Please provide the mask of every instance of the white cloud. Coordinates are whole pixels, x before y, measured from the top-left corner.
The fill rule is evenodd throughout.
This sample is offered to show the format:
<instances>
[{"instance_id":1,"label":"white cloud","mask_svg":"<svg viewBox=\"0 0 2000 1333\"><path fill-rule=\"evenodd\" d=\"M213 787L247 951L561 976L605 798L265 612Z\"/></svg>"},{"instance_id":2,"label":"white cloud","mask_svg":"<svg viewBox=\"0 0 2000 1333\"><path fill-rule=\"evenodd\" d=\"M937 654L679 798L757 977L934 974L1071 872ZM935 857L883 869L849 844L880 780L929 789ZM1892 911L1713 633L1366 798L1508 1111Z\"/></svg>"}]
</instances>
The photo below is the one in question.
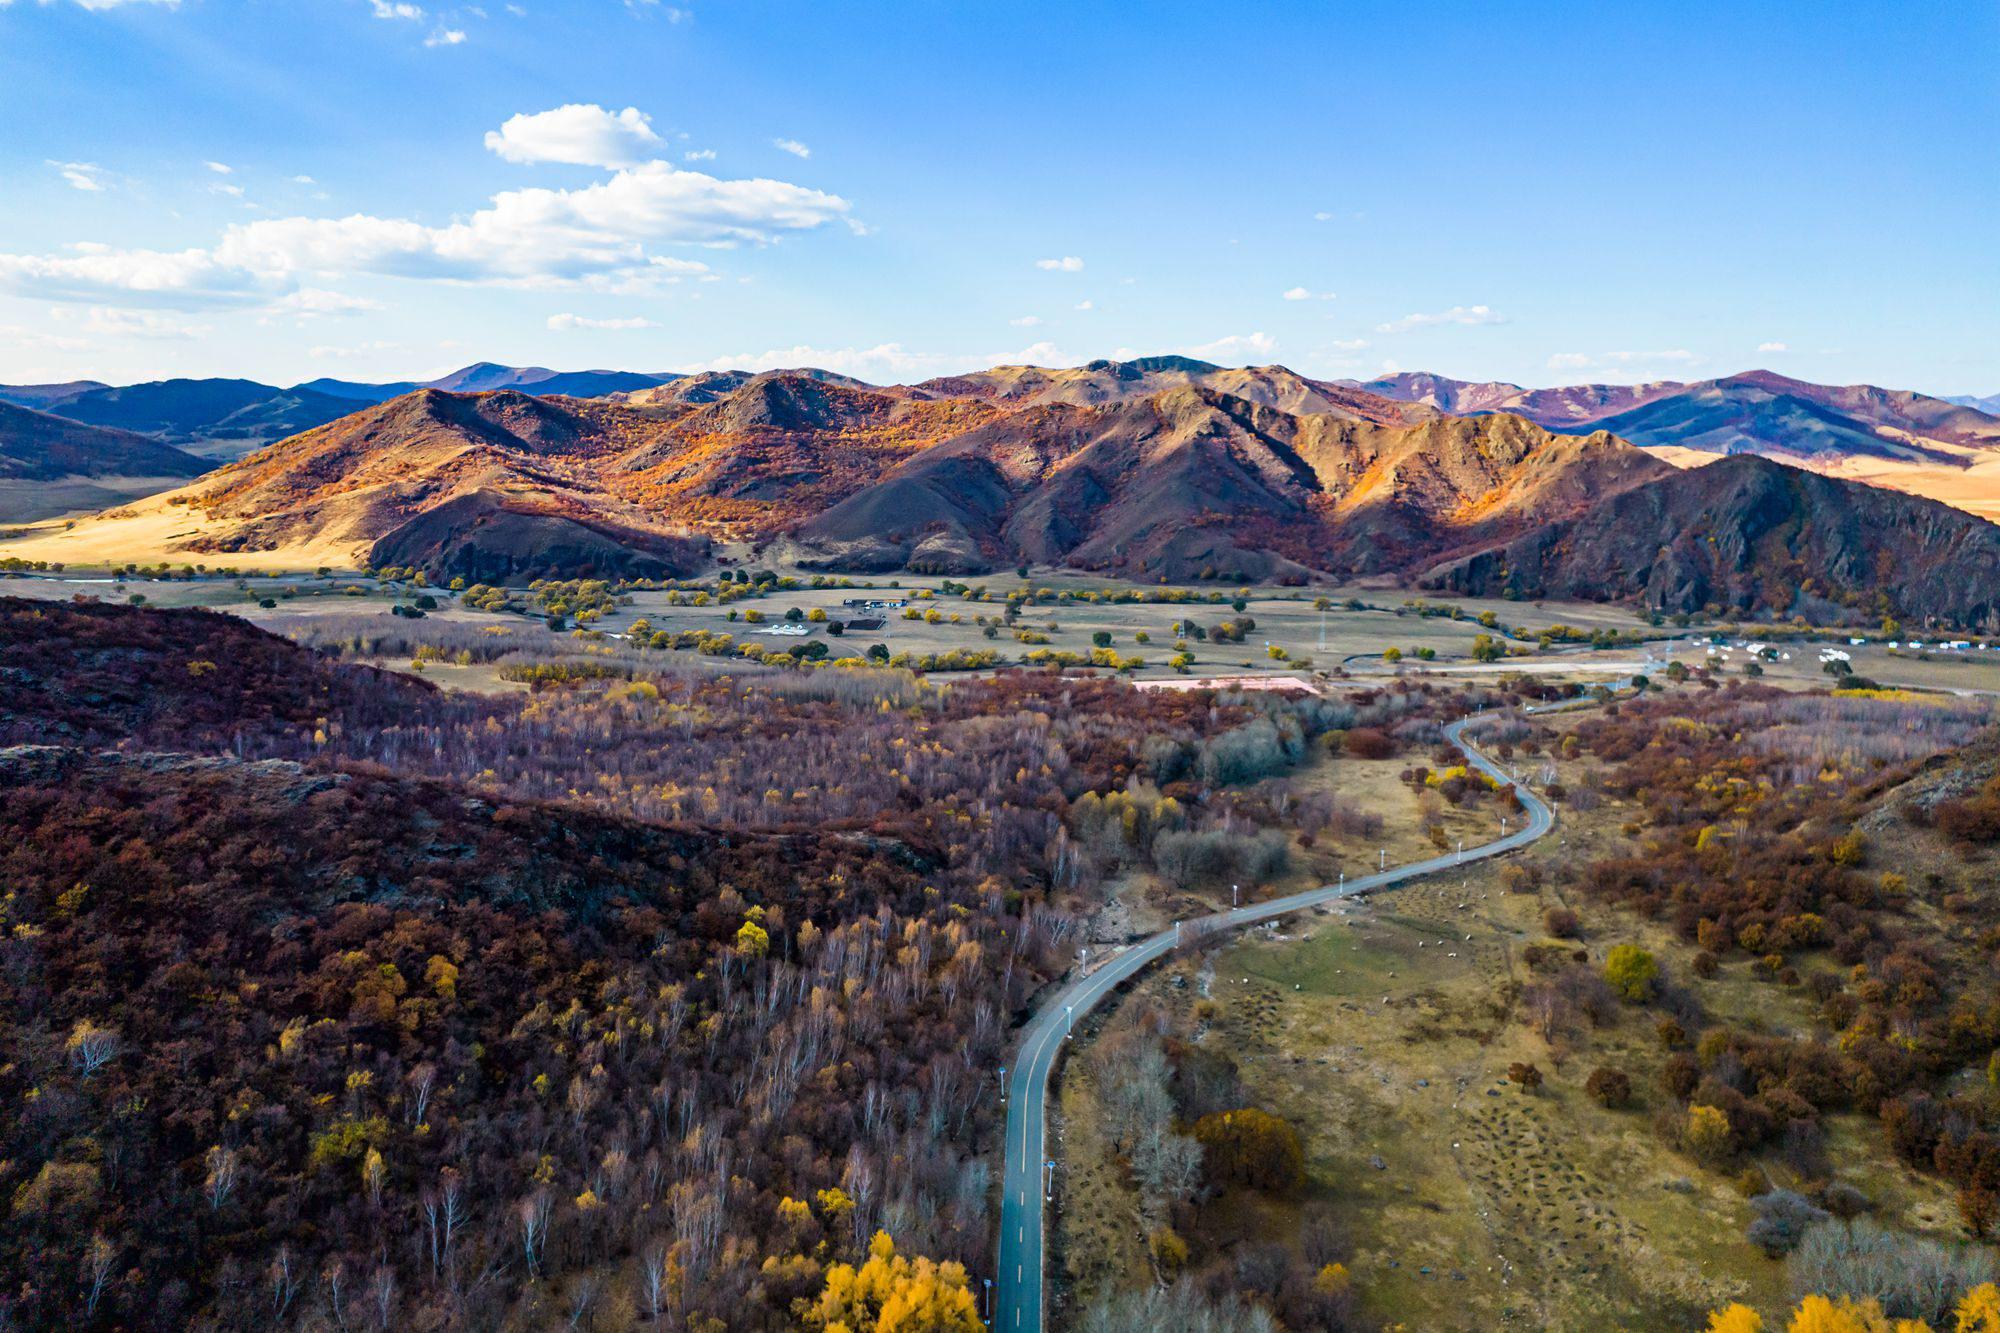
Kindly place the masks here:
<instances>
[{"instance_id":1,"label":"white cloud","mask_svg":"<svg viewBox=\"0 0 2000 1333\"><path fill-rule=\"evenodd\" d=\"M203 164L210 172L225 176L233 174L233 168L227 164L210 160Z\"/></svg>"},{"instance_id":2,"label":"white cloud","mask_svg":"<svg viewBox=\"0 0 2000 1333\"><path fill-rule=\"evenodd\" d=\"M302 287L272 302L272 310L297 316L302 320L317 317L343 316L378 311L384 308L380 302L320 288Z\"/></svg>"},{"instance_id":3,"label":"white cloud","mask_svg":"<svg viewBox=\"0 0 2000 1333\"><path fill-rule=\"evenodd\" d=\"M1641 363L1659 363L1692 364L1700 359L1688 349L1671 349L1659 351L1618 351L1595 354L1571 353L1558 353L1549 357L1548 366L1553 369L1570 369L1609 366L1624 366Z\"/></svg>"},{"instance_id":4,"label":"white cloud","mask_svg":"<svg viewBox=\"0 0 2000 1333\"><path fill-rule=\"evenodd\" d=\"M23 350L52 351L71 353L95 350L97 345L87 338L52 333L44 329L30 329L13 325L0 325L0 345Z\"/></svg>"},{"instance_id":5,"label":"white cloud","mask_svg":"<svg viewBox=\"0 0 2000 1333\"><path fill-rule=\"evenodd\" d=\"M466 31L459 29L439 28L424 39L425 47L453 46L464 43L467 39Z\"/></svg>"},{"instance_id":6,"label":"white cloud","mask_svg":"<svg viewBox=\"0 0 2000 1333\"><path fill-rule=\"evenodd\" d=\"M1080 364L1080 359L1044 341L1017 350L959 354L912 351L899 343L887 343L867 348L825 348L806 345L724 357L688 367L692 370L753 370L812 368L826 369L876 383L904 383L1002 365L1034 364L1047 366Z\"/></svg>"},{"instance_id":7,"label":"white cloud","mask_svg":"<svg viewBox=\"0 0 2000 1333\"><path fill-rule=\"evenodd\" d=\"M1329 345L1332 350L1344 353L1354 352L1367 348L1370 344L1368 339L1336 339Z\"/></svg>"},{"instance_id":8,"label":"white cloud","mask_svg":"<svg viewBox=\"0 0 2000 1333\"><path fill-rule=\"evenodd\" d=\"M591 318L569 313L562 313L548 317L547 326L551 331L594 330L631 330L656 328L660 326L654 321L641 317L607 318Z\"/></svg>"},{"instance_id":9,"label":"white cloud","mask_svg":"<svg viewBox=\"0 0 2000 1333\"><path fill-rule=\"evenodd\" d=\"M1377 331L1383 333L1400 333L1446 325L1463 325L1470 326L1506 323L1505 317L1485 305L1455 306L1443 311L1432 313L1414 313L1377 326Z\"/></svg>"},{"instance_id":10,"label":"white cloud","mask_svg":"<svg viewBox=\"0 0 2000 1333\"><path fill-rule=\"evenodd\" d=\"M661 139L651 128L649 117L632 106L615 113L593 104L568 104L546 112L515 115L485 136L485 147L503 158L519 164L556 163L614 168L632 167L648 160Z\"/></svg>"},{"instance_id":11,"label":"white cloud","mask_svg":"<svg viewBox=\"0 0 2000 1333\"><path fill-rule=\"evenodd\" d=\"M79 323L85 332L95 335L138 338L152 340L188 340L211 332L210 326L189 324L154 311L98 306L79 311L59 308L50 311L51 318L58 321Z\"/></svg>"},{"instance_id":12,"label":"white cloud","mask_svg":"<svg viewBox=\"0 0 2000 1333\"><path fill-rule=\"evenodd\" d=\"M782 151L803 159L810 158L812 150L805 144L795 139L782 138L772 140L772 146Z\"/></svg>"},{"instance_id":13,"label":"white cloud","mask_svg":"<svg viewBox=\"0 0 2000 1333\"><path fill-rule=\"evenodd\" d=\"M169 252L80 244L53 255L0 254L0 291L55 299L192 305L269 299L318 276L364 274L455 282L536 287L583 286L605 291L630 291L709 272L701 262L654 252L656 245L755 245L845 219L850 205L841 197L767 178L726 180L654 160L575 190L525 189L495 195L487 206L444 226L359 214L336 218L292 217L230 225L212 248Z\"/></svg>"},{"instance_id":14,"label":"white cloud","mask_svg":"<svg viewBox=\"0 0 2000 1333\"><path fill-rule=\"evenodd\" d=\"M399 0L371 0L372 13L376 19L421 21L425 16L425 11L416 4L403 2Z\"/></svg>"},{"instance_id":15,"label":"white cloud","mask_svg":"<svg viewBox=\"0 0 2000 1333\"><path fill-rule=\"evenodd\" d=\"M1319 221L1326 221L1330 220L1335 216L1330 211L1316 211L1313 215L1314 220Z\"/></svg>"},{"instance_id":16,"label":"white cloud","mask_svg":"<svg viewBox=\"0 0 2000 1333\"><path fill-rule=\"evenodd\" d=\"M1019 327L1035 327L1040 325L1044 322L1038 317L1033 315L1026 315L1009 321L1012 326Z\"/></svg>"},{"instance_id":17,"label":"white cloud","mask_svg":"<svg viewBox=\"0 0 2000 1333\"><path fill-rule=\"evenodd\" d=\"M102 192L106 187L102 179L104 170L94 163L49 161L45 164L56 169L74 189L89 192Z\"/></svg>"},{"instance_id":18,"label":"white cloud","mask_svg":"<svg viewBox=\"0 0 2000 1333\"><path fill-rule=\"evenodd\" d=\"M313 185L317 184L315 178L309 175L303 174L298 174L290 178L293 183L303 185Z\"/></svg>"},{"instance_id":19,"label":"white cloud","mask_svg":"<svg viewBox=\"0 0 2000 1333\"><path fill-rule=\"evenodd\" d=\"M691 150L684 153L684 160L691 162L708 161L716 160L716 150L704 149L702 150Z\"/></svg>"},{"instance_id":20,"label":"white cloud","mask_svg":"<svg viewBox=\"0 0 2000 1333\"><path fill-rule=\"evenodd\" d=\"M98 244L78 243L55 255L0 255L0 291L49 299L99 301L109 297L161 305L196 306L252 300L261 294L254 274L219 263L212 252L196 249L174 252L147 250L119 250Z\"/></svg>"},{"instance_id":21,"label":"white cloud","mask_svg":"<svg viewBox=\"0 0 2000 1333\"><path fill-rule=\"evenodd\" d=\"M1176 349L1183 354L1205 360L1224 361L1241 358L1246 359L1268 357L1276 348L1276 340L1266 333L1260 331L1247 335L1230 335L1205 344Z\"/></svg>"},{"instance_id":22,"label":"white cloud","mask_svg":"<svg viewBox=\"0 0 2000 1333\"><path fill-rule=\"evenodd\" d=\"M160 4L170 9L178 8L180 0L73 0L79 7L88 11L107 11L126 5L138 3L149 3ZM0 8L5 8L12 4L14 0L0 0ZM54 0L39 0L45 6L51 4Z\"/></svg>"},{"instance_id":23,"label":"white cloud","mask_svg":"<svg viewBox=\"0 0 2000 1333\"><path fill-rule=\"evenodd\" d=\"M243 187L228 182L218 182L210 185L210 192L230 197L241 198L245 192Z\"/></svg>"},{"instance_id":24,"label":"white cloud","mask_svg":"<svg viewBox=\"0 0 2000 1333\"><path fill-rule=\"evenodd\" d=\"M309 348L309 356L320 359L348 360L404 350L402 344L381 340L375 340L352 346L320 345Z\"/></svg>"},{"instance_id":25,"label":"white cloud","mask_svg":"<svg viewBox=\"0 0 2000 1333\"><path fill-rule=\"evenodd\" d=\"M1790 350L1787 343L1780 341L1767 341L1759 344L1756 350L1760 353L1784 353Z\"/></svg>"},{"instance_id":26,"label":"white cloud","mask_svg":"<svg viewBox=\"0 0 2000 1333\"><path fill-rule=\"evenodd\" d=\"M1094 310L1094 302L1088 299L1077 303L1075 310L1088 312Z\"/></svg>"},{"instance_id":27,"label":"white cloud","mask_svg":"<svg viewBox=\"0 0 2000 1333\"><path fill-rule=\"evenodd\" d=\"M1078 272L1084 268L1084 262L1080 257L1066 256L1058 258L1046 258L1035 261L1035 267L1047 271Z\"/></svg>"},{"instance_id":28,"label":"white cloud","mask_svg":"<svg viewBox=\"0 0 2000 1333\"><path fill-rule=\"evenodd\" d=\"M1260 331L1245 335L1228 335L1206 343L1144 348L1122 347L1113 350L1114 359L1125 360L1167 352L1220 363L1237 362L1248 364L1270 356L1277 349L1277 340L1266 333Z\"/></svg>"},{"instance_id":29,"label":"white cloud","mask_svg":"<svg viewBox=\"0 0 2000 1333\"><path fill-rule=\"evenodd\" d=\"M1669 349L1656 351L1617 351L1593 354L1571 352L1554 354L1548 358L1547 365L1550 370L1571 371L1589 371L1611 381L1641 381L1665 378L1700 363L1701 358L1688 349Z\"/></svg>"},{"instance_id":30,"label":"white cloud","mask_svg":"<svg viewBox=\"0 0 2000 1333\"><path fill-rule=\"evenodd\" d=\"M1284 300L1294 302L1312 300L1331 300L1335 298L1335 293L1329 292L1315 292L1303 286L1297 286L1285 291L1282 295Z\"/></svg>"}]
</instances>

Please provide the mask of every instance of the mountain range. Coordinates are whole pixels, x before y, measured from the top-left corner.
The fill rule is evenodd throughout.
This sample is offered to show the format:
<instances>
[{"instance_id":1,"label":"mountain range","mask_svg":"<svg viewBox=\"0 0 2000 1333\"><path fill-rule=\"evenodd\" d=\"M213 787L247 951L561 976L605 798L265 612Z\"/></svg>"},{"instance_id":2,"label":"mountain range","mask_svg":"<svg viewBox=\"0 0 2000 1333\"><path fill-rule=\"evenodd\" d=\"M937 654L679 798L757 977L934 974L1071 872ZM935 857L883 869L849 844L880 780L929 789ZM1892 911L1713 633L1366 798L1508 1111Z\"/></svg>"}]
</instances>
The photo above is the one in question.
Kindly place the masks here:
<instances>
[{"instance_id":1,"label":"mountain range","mask_svg":"<svg viewBox=\"0 0 2000 1333\"><path fill-rule=\"evenodd\" d=\"M680 576L705 567L719 543L741 543L808 568L967 574L1033 561L1154 580L1285 581L1378 577L1463 593L1632 599L1665 612L1713 608L1815 616L1894 613L1974 624L2000 613L2000 528L1948 506L1742 454L1688 470L1610 431L1486 408L1503 386L1387 383L1407 398L1267 367L1228 369L1178 357L1053 369L1016 366L883 389L824 372L708 373L597 398L419 388L288 438L178 489L3 548L0 553L75 561L167 558L268 568L392 563L485 582L586 575ZM1895 419L1977 440L1980 414L1858 394L1852 420ZM1644 387L1613 418L1705 395Z\"/></svg>"},{"instance_id":2,"label":"mountain range","mask_svg":"<svg viewBox=\"0 0 2000 1333\"><path fill-rule=\"evenodd\" d=\"M148 435L219 463L241 457L269 443L340 418L362 405L379 403L425 387L466 393L515 388L544 396L594 397L646 389L684 378L678 375L601 370L558 372L539 367L509 367L481 361L428 382L370 383L321 378L282 388L242 379L173 379L118 387L91 380L39 385L0 385L0 402L29 407L80 422Z\"/></svg>"},{"instance_id":3,"label":"mountain range","mask_svg":"<svg viewBox=\"0 0 2000 1333\"><path fill-rule=\"evenodd\" d=\"M87 425L12 404L0 403L0 522L15 523L99 510L178 484L211 469L207 461L145 436Z\"/></svg>"},{"instance_id":4,"label":"mountain range","mask_svg":"<svg viewBox=\"0 0 2000 1333\"><path fill-rule=\"evenodd\" d=\"M1560 432L1607 430L1678 465L1698 465L1724 454L1755 453L1808 469L1928 496L1989 517L2000 516L2000 421L1972 404L1868 385L1823 386L1759 370L1712 380L1531 389L1503 382L1468 382L1422 373L1400 373L1359 386L1382 395L1459 414L1511 413Z\"/></svg>"}]
</instances>

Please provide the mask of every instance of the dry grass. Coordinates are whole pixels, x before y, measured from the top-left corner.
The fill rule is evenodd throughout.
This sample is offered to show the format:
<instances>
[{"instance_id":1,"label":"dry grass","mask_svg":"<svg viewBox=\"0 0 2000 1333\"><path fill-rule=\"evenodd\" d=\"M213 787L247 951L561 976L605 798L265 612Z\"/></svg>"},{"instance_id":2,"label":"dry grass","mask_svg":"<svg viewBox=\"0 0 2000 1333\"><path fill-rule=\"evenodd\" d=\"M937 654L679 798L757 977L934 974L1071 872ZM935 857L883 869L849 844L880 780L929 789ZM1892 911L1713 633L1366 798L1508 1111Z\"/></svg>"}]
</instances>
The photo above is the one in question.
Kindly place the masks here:
<instances>
[{"instance_id":1,"label":"dry grass","mask_svg":"<svg viewBox=\"0 0 2000 1333\"><path fill-rule=\"evenodd\" d=\"M1805 1033L1816 1023L1805 988L1780 986L1731 961L1712 982L1692 978L1692 950L1662 927L1549 890L1506 894L1494 867L1484 867L1309 914L1235 942L1214 958L1210 995L1218 1009L1203 1041L1220 1043L1238 1062L1251 1099L1302 1128L1314 1197L1333 1203L1355 1242L1354 1277L1366 1314L1410 1328L1522 1327L1687 1330L1723 1300L1743 1300L1772 1313L1787 1302L1784 1270L1742 1239L1750 1210L1730 1178L1701 1168L1665 1145L1653 1128L1665 1051L1645 1010L1623 1009L1615 1025L1580 1034L1561 1059L1511 1011L1546 907L1565 904L1581 913L1592 961L1627 940L1656 952L1670 976L1689 982L1715 1019L1745 1031ZM1892 1160L1872 1119L1843 1115L1826 1124L1839 1177L1861 1189L1891 1225L1949 1234L1956 1224L1948 1190ZM1588 814L1565 808L1558 833L1525 854L1549 870L1627 846L1620 826L1635 813L1609 800ZM1304 775L1401 822L1394 845L1411 848L1412 795L1393 777L1404 761L1323 766ZM1207 1242L1293 1238L1287 1209L1234 1198L1209 1211ZM1138 993L1185 1019L1201 987L1200 962L1188 960L1146 980ZM1900 825L1871 835L1871 855L1899 863L1936 865L1947 849ZM1584 1080L1600 1064L1626 1071L1635 1087L1635 1107L1610 1112L1583 1093ZM1533 1061L1548 1081L1531 1095L1505 1080L1509 1064ZM1919 913L1940 913L1936 900L1980 877L1976 866L1922 895ZM1578 786L1588 760L1560 764L1561 779ZM1796 1185L1780 1163L1764 1162L1764 1180ZM1087 1159L1096 1148L1086 1139L1065 1144L1065 1155Z\"/></svg>"}]
</instances>

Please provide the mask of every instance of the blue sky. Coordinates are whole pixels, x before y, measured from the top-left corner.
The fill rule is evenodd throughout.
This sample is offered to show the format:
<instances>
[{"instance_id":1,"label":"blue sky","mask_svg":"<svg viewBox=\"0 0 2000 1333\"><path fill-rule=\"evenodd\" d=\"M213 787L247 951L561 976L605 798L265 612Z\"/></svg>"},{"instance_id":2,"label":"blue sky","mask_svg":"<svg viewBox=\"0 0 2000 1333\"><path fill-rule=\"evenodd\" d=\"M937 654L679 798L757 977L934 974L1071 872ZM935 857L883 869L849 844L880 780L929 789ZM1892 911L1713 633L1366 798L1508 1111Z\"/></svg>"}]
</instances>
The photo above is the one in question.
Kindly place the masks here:
<instances>
[{"instance_id":1,"label":"blue sky","mask_svg":"<svg viewBox=\"0 0 2000 1333\"><path fill-rule=\"evenodd\" d=\"M480 0L0 0L0 382L232 373L268 380L428 377L473 359L658 370L814 363L889 382L1017 359L1050 364L1165 350L1361 378L1395 367L1538 384L1706 377L1762 365L1806 378L1956 392L2000 392L2000 6L1822 4L781 4L750 0Z\"/></svg>"}]
</instances>

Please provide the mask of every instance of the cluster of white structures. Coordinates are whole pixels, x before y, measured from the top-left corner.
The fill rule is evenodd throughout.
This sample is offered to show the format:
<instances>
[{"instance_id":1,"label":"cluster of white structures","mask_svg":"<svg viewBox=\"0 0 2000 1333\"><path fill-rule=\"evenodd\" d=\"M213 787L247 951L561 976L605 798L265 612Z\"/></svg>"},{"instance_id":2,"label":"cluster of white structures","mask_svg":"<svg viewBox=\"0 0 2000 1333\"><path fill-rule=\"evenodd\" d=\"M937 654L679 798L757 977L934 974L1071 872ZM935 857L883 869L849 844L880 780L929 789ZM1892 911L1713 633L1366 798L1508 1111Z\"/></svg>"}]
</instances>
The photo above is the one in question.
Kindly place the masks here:
<instances>
[{"instance_id":1,"label":"cluster of white structures","mask_svg":"<svg viewBox=\"0 0 2000 1333\"><path fill-rule=\"evenodd\" d=\"M1900 649L1941 652L1990 651L1989 643L1963 640L1941 641L1930 643L1920 640L1911 639L1906 641L1889 641L1885 646L1891 650ZM1859 644L1862 640L1849 640Z\"/></svg>"},{"instance_id":2,"label":"cluster of white structures","mask_svg":"<svg viewBox=\"0 0 2000 1333\"><path fill-rule=\"evenodd\" d=\"M1730 662L1734 653L1743 652L1758 660L1769 661L1791 661L1791 652L1777 649L1769 645L1755 643L1745 640L1740 640L1732 644L1726 642L1710 643L1709 656L1725 666Z\"/></svg>"}]
</instances>

